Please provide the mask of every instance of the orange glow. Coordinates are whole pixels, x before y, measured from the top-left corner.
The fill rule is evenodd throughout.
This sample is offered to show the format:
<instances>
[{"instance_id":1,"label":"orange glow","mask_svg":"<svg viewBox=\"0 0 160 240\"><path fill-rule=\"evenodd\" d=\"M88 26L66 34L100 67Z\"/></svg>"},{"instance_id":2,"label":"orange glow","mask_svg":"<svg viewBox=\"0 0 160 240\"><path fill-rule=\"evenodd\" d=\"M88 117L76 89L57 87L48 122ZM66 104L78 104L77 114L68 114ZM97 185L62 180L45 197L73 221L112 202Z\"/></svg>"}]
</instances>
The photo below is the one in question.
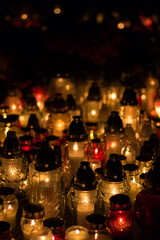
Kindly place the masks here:
<instances>
[{"instance_id":1,"label":"orange glow","mask_svg":"<svg viewBox=\"0 0 160 240\"><path fill-rule=\"evenodd\" d=\"M124 23L120 22L117 24L117 27L120 29L124 29L125 25L124 27Z\"/></svg>"},{"instance_id":2,"label":"orange glow","mask_svg":"<svg viewBox=\"0 0 160 240\"><path fill-rule=\"evenodd\" d=\"M21 16L22 21L23 20L27 20L28 16L26 13L23 13Z\"/></svg>"},{"instance_id":3,"label":"orange glow","mask_svg":"<svg viewBox=\"0 0 160 240\"><path fill-rule=\"evenodd\" d=\"M98 13L100 14L97 14L96 18L96 22L99 24L101 24L104 20L104 14L102 13Z\"/></svg>"},{"instance_id":4,"label":"orange glow","mask_svg":"<svg viewBox=\"0 0 160 240\"><path fill-rule=\"evenodd\" d=\"M61 9L58 7L57 7L52 11L56 14L60 14L61 13Z\"/></svg>"}]
</instances>

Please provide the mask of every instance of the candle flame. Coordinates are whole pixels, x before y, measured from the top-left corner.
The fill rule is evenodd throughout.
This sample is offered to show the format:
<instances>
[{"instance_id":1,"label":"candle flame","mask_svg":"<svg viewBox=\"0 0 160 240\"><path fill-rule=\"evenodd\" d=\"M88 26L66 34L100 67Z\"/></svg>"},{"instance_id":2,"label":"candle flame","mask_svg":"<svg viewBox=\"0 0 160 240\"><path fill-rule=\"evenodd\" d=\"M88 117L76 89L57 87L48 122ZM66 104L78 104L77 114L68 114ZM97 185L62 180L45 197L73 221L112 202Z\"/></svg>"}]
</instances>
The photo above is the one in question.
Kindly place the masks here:
<instances>
[{"instance_id":1,"label":"candle flame","mask_svg":"<svg viewBox=\"0 0 160 240\"><path fill-rule=\"evenodd\" d=\"M75 232L77 235L81 233L80 232L77 228L75 231Z\"/></svg>"},{"instance_id":2,"label":"candle flame","mask_svg":"<svg viewBox=\"0 0 160 240\"><path fill-rule=\"evenodd\" d=\"M96 110L91 110L91 115L94 116L96 115Z\"/></svg>"},{"instance_id":3,"label":"candle flame","mask_svg":"<svg viewBox=\"0 0 160 240\"><path fill-rule=\"evenodd\" d=\"M95 148L95 154L98 154L98 148Z\"/></svg>"},{"instance_id":4,"label":"candle flame","mask_svg":"<svg viewBox=\"0 0 160 240\"><path fill-rule=\"evenodd\" d=\"M74 152L75 151L78 151L78 144L76 142L73 147Z\"/></svg>"}]
</instances>

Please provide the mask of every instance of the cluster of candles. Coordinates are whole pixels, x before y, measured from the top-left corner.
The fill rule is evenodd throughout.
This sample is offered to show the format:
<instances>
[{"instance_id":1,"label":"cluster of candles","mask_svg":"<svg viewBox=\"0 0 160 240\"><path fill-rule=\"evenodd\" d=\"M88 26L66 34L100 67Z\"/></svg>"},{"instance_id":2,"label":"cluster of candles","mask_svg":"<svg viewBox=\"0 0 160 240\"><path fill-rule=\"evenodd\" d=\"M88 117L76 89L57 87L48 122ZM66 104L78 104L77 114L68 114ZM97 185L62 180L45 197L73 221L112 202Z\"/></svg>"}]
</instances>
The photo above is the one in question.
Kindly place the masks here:
<instances>
[{"instance_id":1,"label":"cluster of candles","mask_svg":"<svg viewBox=\"0 0 160 240\"><path fill-rule=\"evenodd\" d=\"M151 222L141 217L142 197L145 201L146 196L142 191L147 191L154 204L159 196L159 185L154 182L159 172L159 126L159 110L160 106L158 96L155 102L158 85L156 79L150 77L148 84L140 96L132 87L126 86L118 97L118 90L114 91L116 87L108 89L106 99L104 95L104 88L93 81L87 89L84 95L76 101L73 83L66 79L58 76L51 82L50 91L54 91L54 97L50 94L45 100L45 91L41 88L34 88L32 93L27 96L23 104L20 104L20 96L19 92L6 97L5 103L1 106L0 127L0 177L1 181L0 192L0 230L0 238L10 239L13 230L17 224L17 214L20 208L19 202L23 197L22 212L20 219L20 226L25 240L58 240L63 239L72 240L76 239L81 240L94 239L131 238L133 231L133 222L134 218L145 227L156 232L158 228L157 224L155 229ZM151 219L158 218L155 211L153 217L149 211ZM159 203L157 204L157 213L160 209Z\"/></svg>"}]
</instances>

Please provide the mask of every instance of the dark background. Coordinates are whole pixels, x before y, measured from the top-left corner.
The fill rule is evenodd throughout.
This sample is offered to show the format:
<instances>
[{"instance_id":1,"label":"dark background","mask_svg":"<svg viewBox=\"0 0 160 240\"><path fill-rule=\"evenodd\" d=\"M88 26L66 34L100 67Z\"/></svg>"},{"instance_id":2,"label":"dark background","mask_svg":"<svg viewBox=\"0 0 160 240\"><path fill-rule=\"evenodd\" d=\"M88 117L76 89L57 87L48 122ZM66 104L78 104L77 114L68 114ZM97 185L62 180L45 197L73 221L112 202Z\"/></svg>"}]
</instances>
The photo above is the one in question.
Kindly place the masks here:
<instances>
[{"instance_id":1,"label":"dark background","mask_svg":"<svg viewBox=\"0 0 160 240\"><path fill-rule=\"evenodd\" d=\"M9 83L18 83L22 89L28 84L34 84L38 83L47 84L50 78L58 73L64 74L69 73L72 78L84 81L88 78L96 78L103 77L107 82L114 78L120 78L123 72L130 71L134 73L134 84L143 85L144 75L150 70L159 77L160 35L160 7L157 1L83 1L41 1L35 0L21 1L17 1L0 0L0 77L2 84L1 89L7 88ZM54 14L53 10L57 6L61 8L61 14ZM116 26L120 22L125 23L125 27L121 30ZM99 23L96 21L98 13L102 15L103 20ZM27 13L28 17L26 20L21 19L22 13ZM5 91L1 91L1 96Z\"/></svg>"}]
</instances>

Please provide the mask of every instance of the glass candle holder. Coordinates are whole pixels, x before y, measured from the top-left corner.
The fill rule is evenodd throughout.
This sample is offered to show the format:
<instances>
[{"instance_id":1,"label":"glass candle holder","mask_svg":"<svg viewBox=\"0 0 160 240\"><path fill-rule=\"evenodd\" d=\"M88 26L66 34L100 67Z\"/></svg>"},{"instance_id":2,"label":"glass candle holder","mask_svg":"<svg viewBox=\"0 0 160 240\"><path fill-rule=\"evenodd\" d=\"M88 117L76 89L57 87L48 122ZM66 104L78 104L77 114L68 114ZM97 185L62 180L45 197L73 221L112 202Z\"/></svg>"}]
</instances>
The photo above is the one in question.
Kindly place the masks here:
<instances>
[{"instance_id":1,"label":"glass candle holder","mask_svg":"<svg viewBox=\"0 0 160 240\"><path fill-rule=\"evenodd\" d=\"M92 213L94 214L91 214L86 217L87 227L89 235L89 239L92 240L100 239L101 240L112 240L111 235L109 231L109 229L107 229L107 220L106 216L96 213Z\"/></svg>"},{"instance_id":2,"label":"glass candle holder","mask_svg":"<svg viewBox=\"0 0 160 240\"><path fill-rule=\"evenodd\" d=\"M6 221L10 224L12 228L16 226L16 217L18 209L18 201L15 194L15 189L14 189L10 187L0 187L0 198L4 199L3 200L4 206L4 221Z\"/></svg>"},{"instance_id":3,"label":"glass candle holder","mask_svg":"<svg viewBox=\"0 0 160 240\"><path fill-rule=\"evenodd\" d=\"M4 202L2 198L0 198L0 221L4 221L5 219L4 205Z\"/></svg>"},{"instance_id":4,"label":"glass candle holder","mask_svg":"<svg viewBox=\"0 0 160 240\"><path fill-rule=\"evenodd\" d=\"M61 218L47 218L49 219L45 219L43 223L45 227L49 227L47 228L51 229L52 233L52 239L55 240L65 240L65 227L64 220Z\"/></svg>"},{"instance_id":5,"label":"glass candle holder","mask_svg":"<svg viewBox=\"0 0 160 240\"><path fill-rule=\"evenodd\" d=\"M22 217L20 223L21 229L23 233L23 236L25 240L29 240L29 236L30 236L32 230L39 227L43 227L44 215L45 214L43 205L39 204L25 203L25 205L23 207Z\"/></svg>"},{"instance_id":6,"label":"glass candle holder","mask_svg":"<svg viewBox=\"0 0 160 240\"><path fill-rule=\"evenodd\" d=\"M87 228L86 228L82 226L75 225L70 227L69 227L66 232L66 240L89 240L89 236Z\"/></svg>"},{"instance_id":7,"label":"glass candle holder","mask_svg":"<svg viewBox=\"0 0 160 240\"><path fill-rule=\"evenodd\" d=\"M31 150L32 148L33 150L34 145L33 147L34 143L33 145L33 136L27 135L23 135L19 137L19 142L23 151L27 151L27 152Z\"/></svg>"},{"instance_id":8,"label":"glass candle holder","mask_svg":"<svg viewBox=\"0 0 160 240\"><path fill-rule=\"evenodd\" d=\"M110 229L113 239L116 238L123 239L128 238L126 239L130 239L132 238L133 230L133 213L131 209L130 197L124 194L116 194L110 198L110 204L108 216L108 225Z\"/></svg>"},{"instance_id":9,"label":"glass candle holder","mask_svg":"<svg viewBox=\"0 0 160 240\"><path fill-rule=\"evenodd\" d=\"M0 239L11 240L11 230L10 232L11 228L11 227L9 223L5 221L0 221Z\"/></svg>"},{"instance_id":10,"label":"glass candle holder","mask_svg":"<svg viewBox=\"0 0 160 240\"><path fill-rule=\"evenodd\" d=\"M32 230L30 236L29 235L29 240L51 240L52 238L52 233L50 229L46 227L39 227L41 228L36 228Z\"/></svg>"},{"instance_id":11,"label":"glass candle holder","mask_svg":"<svg viewBox=\"0 0 160 240\"><path fill-rule=\"evenodd\" d=\"M39 129L35 129L35 144L36 142L40 142L44 141L48 134L47 131L47 129L43 128L37 128Z\"/></svg>"},{"instance_id":12,"label":"glass candle holder","mask_svg":"<svg viewBox=\"0 0 160 240\"><path fill-rule=\"evenodd\" d=\"M103 167L104 163L104 143L98 138L94 138L96 139L91 140L91 148L92 154L91 159L92 157L91 162L92 162L91 165L92 169L95 170L97 168Z\"/></svg>"}]
</instances>

